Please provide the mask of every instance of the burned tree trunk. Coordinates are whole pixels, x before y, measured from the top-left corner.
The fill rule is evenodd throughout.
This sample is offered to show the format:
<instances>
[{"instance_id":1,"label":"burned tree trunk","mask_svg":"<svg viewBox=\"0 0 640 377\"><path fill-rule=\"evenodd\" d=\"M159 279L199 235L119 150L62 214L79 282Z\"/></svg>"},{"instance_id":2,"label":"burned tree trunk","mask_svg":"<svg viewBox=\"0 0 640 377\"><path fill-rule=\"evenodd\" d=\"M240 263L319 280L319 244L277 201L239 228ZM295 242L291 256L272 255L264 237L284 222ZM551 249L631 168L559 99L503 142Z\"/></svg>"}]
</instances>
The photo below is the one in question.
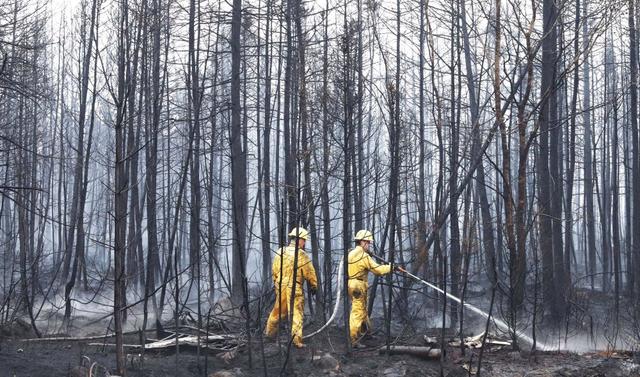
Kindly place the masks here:
<instances>
[{"instance_id":1,"label":"burned tree trunk","mask_svg":"<svg viewBox=\"0 0 640 377\"><path fill-rule=\"evenodd\" d=\"M79 212L84 210L81 206L81 200L80 196L84 193L83 189L84 139L84 131L86 119L87 101L89 84L90 66L94 40L95 36L96 22L99 7L98 0L92 0L91 16L89 22L89 33L85 53L83 58L81 76L80 99L80 111L78 116L79 128L75 167L71 214L71 219L67 233L62 278L67 281L65 285L65 319L70 320L71 302L70 304L72 290L75 284L75 274L69 279L69 271L72 263L73 245L79 217ZM78 256L76 253L73 263L76 266L73 270L77 270L77 260Z\"/></svg>"},{"instance_id":2,"label":"burned tree trunk","mask_svg":"<svg viewBox=\"0 0 640 377\"><path fill-rule=\"evenodd\" d=\"M632 198L634 204L632 207L632 244L633 266L628 266L629 269L635 272L631 274L633 277L632 294L636 299L636 303L640 295L640 280L634 276L640 269L640 233L640 205L635 205L640 202L640 146L638 138L638 92L638 59L637 54L638 54L636 41L637 33L635 22L635 4L634 0L629 0L629 25L630 47L630 101L629 116L631 121L632 163Z\"/></svg>"},{"instance_id":3,"label":"burned tree trunk","mask_svg":"<svg viewBox=\"0 0 640 377\"><path fill-rule=\"evenodd\" d=\"M555 122L557 118L556 114L555 73L557 32L556 34L557 6L552 0L543 0L543 36L542 47L543 51L542 56L543 65L541 83L541 98L542 104L539 114L539 147L537 167L539 233L540 247L542 253L543 273L543 295L546 307L556 320L561 318L560 307L558 301L559 288L556 284L554 272L554 252L552 218L552 198L550 176L550 129L556 126Z\"/></svg>"}]
</instances>

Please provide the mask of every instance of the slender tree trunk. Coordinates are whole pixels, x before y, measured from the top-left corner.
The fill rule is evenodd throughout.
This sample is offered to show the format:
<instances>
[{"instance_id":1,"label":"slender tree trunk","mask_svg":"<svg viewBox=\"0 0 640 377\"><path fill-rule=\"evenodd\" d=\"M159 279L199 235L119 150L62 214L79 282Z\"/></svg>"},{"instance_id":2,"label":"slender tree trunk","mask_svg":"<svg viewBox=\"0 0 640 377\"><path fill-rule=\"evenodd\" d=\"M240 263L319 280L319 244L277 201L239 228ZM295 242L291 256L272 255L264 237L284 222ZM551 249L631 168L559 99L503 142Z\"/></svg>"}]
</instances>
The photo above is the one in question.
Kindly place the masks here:
<instances>
[{"instance_id":1,"label":"slender tree trunk","mask_svg":"<svg viewBox=\"0 0 640 377\"><path fill-rule=\"evenodd\" d=\"M452 16L451 26L451 30L450 69L450 88L451 92L450 105L450 140L449 169L449 187L457 187L459 150L460 136L456 113L456 104L459 99L456 95L456 67L459 61L459 30L458 23L459 19L458 14L460 6L460 2L456 2L455 12ZM459 296L460 266L461 261L460 244L460 237L459 220L457 206L457 199L455 190L449 190L449 197L450 203L454 203L450 216L450 249L451 271L451 293L455 296ZM451 312L452 324L457 322L458 309L456 302L451 302ZM458 52L458 58L456 61L456 52Z\"/></svg>"},{"instance_id":2,"label":"slender tree trunk","mask_svg":"<svg viewBox=\"0 0 640 377\"><path fill-rule=\"evenodd\" d=\"M272 23L271 18L273 14L273 0L267 0L267 7L266 24L264 48L264 73L265 77L264 100L264 115L263 148L262 177L263 183L262 187L263 193L262 238L262 267L263 285L268 286L271 264L271 214L271 153L270 149L271 139L271 95L272 91L271 74L271 58L270 49L271 27Z\"/></svg>"},{"instance_id":3,"label":"slender tree trunk","mask_svg":"<svg viewBox=\"0 0 640 377\"><path fill-rule=\"evenodd\" d=\"M304 186L304 200L303 205L307 215L305 220L309 225L311 233L311 244L312 262L316 271L320 271L319 262L319 237L317 236L317 229L315 213L315 202L312 196L311 163L311 159L313 146L310 142L311 138L309 131L308 123L306 69L306 45L305 34L302 27L305 15L301 4L297 1L295 9L295 18L296 34L298 35L299 79L299 110L300 118L299 125L301 132L301 153L303 160L303 172L305 181ZM317 310L316 314L321 318L324 314L322 287L322 276L318 274Z\"/></svg>"},{"instance_id":4,"label":"slender tree trunk","mask_svg":"<svg viewBox=\"0 0 640 377\"><path fill-rule=\"evenodd\" d=\"M284 86L283 134L284 142L285 190L287 198L288 212L287 228L292 228L296 226L298 210L296 206L296 166L297 153L296 150L295 129L292 119L291 111L293 84L293 80L295 68L295 62L293 54L294 47L293 44L292 5L292 0L286 0L285 18L286 24L286 46L287 50L286 54Z\"/></svg>"},{"instance_id":5,"label":"slender tree trunk","mask_svg":"<svg viewBox=\"0 0 640 377\"><path fill-rule=\"evenodd\" d=\"M527 62L526 67L526 85L524 92L517 105L518 138L519 152L517 180L517 202L515 210L516 254L516 276L518 280L516 287L524 291L526 281L527 265L527 259L526 244L530 220L527 217L527 164L534 133L527 137L527 116L526 111L528 102L534 86L533 82L534 78L534 61L535 57L532 51L531 40L531 36L534 30L534 26L536 19L535 5L532 5L533 13L528 29L525 36ZM496 269L493 265L492 269Z\"/></svg>"},{"instance_id":6,"label":"slender tree trunk","mask_svg":"<svg viewBox=\"0 0 640 377\"><path fill-rule=\"evenodd\" d=\"M232 54L231 71L231 129L230 133L232 181L233 253L232 301L238 304L242 303L246 318L246 330L250 340L250 319L246 266L247 257L246 250L247 198L247 151L242 149L242 139L246 140L246 129L243 130L241 122L240 86L241 40L242 8L242 0L233 0L231 46ZM251 352L249 352L249 362L250 368L252 363Z\"/></svg>"},{"instance_id":7,"label":"slender tree trunk","mask_svg":"<svg viewBox=\"0 0 640 377\"><path fill-rule=\"evenodd\" d=\"M342 141L343 145L343 219L342 223L343 239L343 257L344 259L342 275L343 281L343 293L347 298L348 290L348 255L352 239L351 234L351 181L350 162L349 141L352 136L352 127L351 123L352 113L352 102L350 82L350 57L351 53L350 48L350 36L347 18L348 2L344 0L344 22L343 52L343 68L344 86L343 90L344 100L344 110L343 137ZM346 299L343 307L343 318L345 325L345 341L347 352L351 349L349 322L349 306Z\"/></svg>"},{"instance_id":8,"label":"slender tree trunk","mask_svg":"<svg viewBox=\"0 0 640 377\"><path fill-rule=\"evenodd\" d=\"M356 71L353 76L357 75L356 119L355 130L354 145L352 149L353 183L354 217L354 230L358 230L364 228L364 205L365 187L363 184L363 178L364 150L363 127L363 101L364 97L363 88L364 81L363 72L363 37L362 35L364 27L362 17L362 0L357 0L357 38Z\"/></svg>"},{"instance_id":9,"label":"slender tree trunk","mask_svg":"<svg viewBox=\"0 0 640 377\"><path fill-rule=\"evenodd\" d=\"M550 151L551 147L549 141L550 131L555 125L556 116L555 85L554 80L555 76L556 46L557 35L556 31L557 11L557 5L551 0L543 0L543 26L542 57L543 65L541 83L541 92L542 104L539 115L540 132L539 137L539 149L537 167L538 195L539 231L540 246L542 254L543 272L543 287L545 306L556 320L561 318L559 305L557 304L558 288L555 284L554 275L554 252L552 218L552 198L550 176Z\"/></svg>"},{"instance_id":10,"label":"slender tree trunk","mask_svg":"<svg viewBox=\"0 0 640 377\"><path fill-rule=\"evenodd\" d=\"M92 0L91 15L89 22L89 33L82 65L80 91L80 109L78 117L79 126L74 177L74 181L71 214L71 220L68 228L68 232L65 245L64 261L62 277L66 281L65 288L65 320L70 320L70 308L71 292L75 283L75 274L70 280L68 277L73 250L73 242L79 216L80 206L80 197L82 193L84 153L84 131L86 118L87 102L89 83L90 65L93 48L98 10L98 0ZM72 262L77 266L77 261Z\"/></svg>"},{"instance_id":11,"label":"slender tree trunk","mask_svg":"<svg viewBox=\"0 0 640 377\"><path fill-rule=\"evenodd\" d=\"M563 251L562 222L563 182L562 171L562 127L560 122L562 103L561 99L558 95L557 80L560 85L564 85L564 78L558 78L557 69L560 64L562 49L558 50L558 45L562 46L562 22L557 4L553 2L554 23L550 26L552 30L553 45L551 53L552 59L547 62L552 70L551 84L548 102L549 148L550 207L551 213L552 231L554 280L556 300L555 309L562 318L565 314L566 293L569 288L566 283L565 275Z\"/></svg>"},{"instance_id":12,"label":"slender tree trunk","mask_svg":"<svg viewBox=\"0 0 640 377\"><path fill-rule=\"evenodd\" d=\"M604 121L602 127L601 167L601 187L602 207L600 211L601 221L602 269L602 292L610 292L611 274L611 236L610 232L611 201L608 152L609 150L609 135L611 111L611 104L610 99L611 95L610 86L611 77L607 71L608 61L607 51L605 46L604 62L605 60L605 73L604 81L605 89L603 94L604 112Z\"/></svg>"},{"instance_id":13,"label":"slender tree trunk","mask_svg":"<svg viewBox=\"0 0 640 377\"><path fill-rule=\"evenodd\" d=\"M586 55L583 67L584 84L583 102L584 144L584 174L585 216L587 236L588 274L591 284L591 289L594 289L596 269L596 259L595 220L593 196L593 161L591 139L592 141L591 116L591 100L590 71L590 59ZM583 24L583 49L587 46L588 18ZM585 15L588 10L588 4L585 0L584 9Z\"/></svg>"},{"instance_id":14,"label":"slender tree trunk","mask_svg":"<svg viewBox=\"0 0 640 377\"><path fill-rule=\"evenodd\" d=\"M127 84L125 75L126 57L125 58L128 24L128 4L126 0L120 8L118 35L118 45L117 92L116 103L117 111L115 123L115 191L115 215L114 276L114 319L116 339L116 373L122 376L126 376L126 366L124 357L123 338L123 315L125 304L125 261L126 253L127 205L128 187L127 176L125 168L126 162L125 148L126 144L125 127L125 114L126 88Z\"/></svg>"},{"instance_id":15,"label":"slender tree trunk","mask_svg":"<svg viewBox=\"0 0 640 377\"><path fill-rule=\"evenodd\" d=\"M637 47L637 32L635 24L635 4L634 0L629 0L629 24L630 46L630 107L629 112L631 121L632 163L632 197L634 205L632 207L632 244L633 266L627 266L634 271L633 277L640 269L640 238L636 235L640 234L640 205L636 205L640 200L640 145L638 139L638 121L637 117L638 109L637 99L638 83L637 74L638 76ZM634 278L632 288L633 296L636 304L640 298L640 279Z\"/></svg>"},{"instance_id":16,"label":"slender tree trunk","mask_svg":"<svg viewBox=\"0 0 640 377\"><path fill-rule=\"evenodd\" d=\"M220 130L217 113L219 109L218 98L219 56L219 47L220 43L219 39L220 23L216 25L216 31L215 50L213 54L213 60L214 68L213 73L211 94L212 100L209 119L211 124L210 135L211 144L209 153L210 157L209 166L209 177L207 186L207 226L208 250L209 298L213 304L215 297L215 290L214 267L218 270L220 276L224 279L218 260L218 247L220 239L220 231L219 227L221 208L221 196L214 192L215 183L220 191L222 187L222 179L216 179L215 174L221 175L222 171L221 163L222 157L215 151L220 143L220 136L222 133ZM217 198L216 203L214 206L214 198Z\"/></svg>"},{"instance_id":17,"label":"slender tree trunk","mask_svg":"<svg viewBox=\"0 0 640 377\"><path fill-rule=\"evenodd\" d=\"M612 126L612 142L611 147L612 151L611 172L612 210L612 244L614 279L614 285L616 326L618 322L620 307L621 271L621 259L620 230L620 224L622 220L620 216L619 203L619 169L618 164L619 160L618 153L619 144L618 135L618 99L617 76L615 69L615 58L611 36L609 39L609 46L605 47L609 49L609 60L606 68L610 71L611 79L612 107L613 113Z\"/></svg>"},{"instance_id":18,"label":"slender tree trunk","mask_svg":"<svg viewBox=\"0 0 640 377\"><path fill-rule=\"evenodd\" d=\"M89 180L89 168L95 122L95 107L97 95L96 90L96 80L94 80L92 91L92 98L89 130L87 140L87 147L84 159L82 176L83 182L81 183L80 192L77 227L76 255L74 260L72 273L68 284L75 280L79 262L81 265L81 276L84 272L84 288L87 289L86 271L84 217L84 211ZM71 306L69 298L66 303L65 316L70 315ZM97 59L95 59L93 69L94 77L97 77ZM96 41L97 39L97 28L96 26Z\"/></svg>"},{"instance_id":19,"label":"slender tree trunk","mask_svg":"<svg viewBox=\"0 0 640 377\"><path fill-rule=\"evenodd\" d=\"M631 147L628 114L628 110L629 102L627 91L623 91L623 104L625 104L625 110L622 114L627 114L623 118L624 127L623 128L623 142L624 148L623 155L624 177L624 184L626 188L624 197L625 207L625 257L626 276L625 294L631 296L633 292L634 281L635 277L633 269L632 240L632 200L632 190L631 186L632 182L631 160L630 151ZM624 80L629 80L626 76Z\"/></svg>"},{"instance_id":20,"label":"slender tree trunk","mask_svg":"<svg viewBox=\"0 0 640 377\"><path fill-rule=\"evenodd\" d=\"M146 146L145 151L146 169L145 182L146 186L147 230L147 241L148 245L145 297L155 292L156 280L160 278L159 246L158 237L157 212L157 186L158 140L160 117L162 110L162 93L160 75L161 29L161 14L162 4L161 0L152 0L152 23L151 30L153 46L151 60L151 121L146 121ZM158 333L162 331L161 314L157 308L155 295L151 296L156 316L156 328ZM145 300L144 306L145 314L147 309L147 300Z\"/></svg>"},{"instance_id":21,"label":"slender tree trunk","mask_svg":"<svg viewBox=\"0 0 640 377\"><path fill-rule=\"evenodd\" d=\"M332 239L331 216L328 183L330 176L329 164L330 160L330 146L329 142L331 127L328 105L329 97L329 81L328 77L329 65L328 55L329 45L329 39L328 30L330 5L328 0L326 1L324 13L324 30L322 74L322 97L321 101L322 111L322 174L323 178L326 182L325 189L321 190L321 200L323 231L323 267L325 287L324 290L324 299L325 307L330 308L332 303L333 294L332 283L332 269L333 263L331 250L332 246L331 237ZM340 276L340 270L337 275Z\"/></svg>"},{"instance_id":22,"label":"slender tree trunk","mask_svg":"<svg viewBox=\"0 0 640 377\"><path fill-rule=\"evenodd\" d=\"M472 134L472 158L477 158L481 146L480 135L480 115L476 82L472 61L471 49L468 32L465 6L461 6L460 9L465 65L465 69L467 77L467 90L469 97L469 104L471 116ZM481 162L477 167L476 178L479 184L475 185L479 197L483 229L482 238L484 251L487 261L495 260L496 256L496 243L494 233L492 215L487 193L484 167ZM493 274L494 270L489 268L487 272L490 281L495 282L496 277Z\"/></svg>"},{"instance_id":23,"label":"slender tree trunk","mask_svg":"<svg viewBox=\"0 0 640 377\"><path fill-rule=\"evenodd\" d=\"M579 83L579 78L580 44L580 27L581 17L580 0L576 0L574 45L574 58L575 64L571 102L570 119L568 123L567 140L567 171L565 206L565 231L564 248L565 266L567 273L568 284L571 284L571 256L574 252L573 209L573 194L576 158L575 143L576 145L576 124Z\"/></svg>"},{"instance_id":24,"label":"slender tree trunk","mask_svg":"<svg viewBox=\"0 0 640 377\"><path fill-rule=\"evenodd\" d=\"M136 46L132 55L128 50L127 56L133 55L132 67L128 63L126 75L131 78L131 83L127 89L127 117L126 121L127 127L127 145L126 149L127 161L125 169L129 175L131 198L129 202L129 217L127 238L126 263L125 269L127 273L127 283L131 285L136 292L144 286L144 275L142 274L143 266L138 263L138 249L143 247L137 241L141 239L140 228L137 227L138 219L142 216L139 201L138 172L138 155L140 130L139 125L136 121L135 103L137 86L138 82L137 76L139 56L138 51L138 47L141 43L142 33L144 28L144 44L142 52L143 58L145 60L147 51L146 34L147 24L145 16L145 21L137 27ZM142 99L137 113L142 116ZM140 97L141 99L144 91L140 88ZM146 3L142 6L146 9Z\"/></svg>"},{"instance_id":25,"label":"slender tree trunk","mask_svg":"<svg viewBox=\"0 0 640 377\"><path fill-rule=\"evenodd\" d=\"M189 256L191 276L196 280L197 308L197 327L202 329L201 286L201 244L200 231L201 209L202 203L200 185L200 145L201 141L200 128L201 98L199 65L200 37L200 1L190 0L188 31L188 64L187 87L189 91L189 125L194 136L190 180L190 196L191 202L189 227ZM200 366L200 331L197 335L197 359L198 369Z\"/></svg>"},{"instance_id":26,"label":"slender tree trunk","mask_svg":"<svg viewBox=\"0 0 640 377\"><path fill-rule=\"evenodd\" d=\"M389 236L389 261L393 267L395 260L395 255L398 197L398 182L400 173L401 161L400 149L401 137L400 110L400 73L401 67L400 63L401 59L401 21L400 0L396 0L396 55L395 78L393 82L387 75L387 92L389 108L389 118L390 122L389 133L389 146L391 171L396 173L391 175L389 182L389 196L388 219L390 225ZM391 313L393 306L393 274L389 273L387 277L388 294L387 309L386 334L386 349L388 355L390 351L391 337Z\"/></svg>"},{"instance_id":27,"label":"slender tree trunk","mask_svg":"<svg viewBox=\"0 0 640 377\"><path fill-rule=\"evenodd\" d=\"M425 64L425 19L427 15L426 0L420 0L419 10L420 18L419 49L419 131L419 144L418 167L418 182L417 186L418 192L418 221L416 228L417 249L419 253L427 255L428 260L428 250L425 249L425 244L427 229L426 219L425 166L425 99L424 90L425 92L425 80L424 76ZM463 17L461 21L465 27L464 23L466 22ZM464 9L460 15L464 17Z\"/></svg>"}]
</instances>

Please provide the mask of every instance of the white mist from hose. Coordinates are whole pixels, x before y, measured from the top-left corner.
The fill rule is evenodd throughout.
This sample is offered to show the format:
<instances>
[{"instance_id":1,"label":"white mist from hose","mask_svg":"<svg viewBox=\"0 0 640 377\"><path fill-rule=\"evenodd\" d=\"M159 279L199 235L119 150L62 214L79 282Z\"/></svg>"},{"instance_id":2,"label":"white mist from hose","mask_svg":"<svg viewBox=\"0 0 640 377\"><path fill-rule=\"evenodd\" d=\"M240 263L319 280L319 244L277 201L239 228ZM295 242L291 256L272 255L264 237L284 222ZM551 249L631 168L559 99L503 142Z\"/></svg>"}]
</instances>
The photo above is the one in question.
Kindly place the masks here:
<instances>
[{"instance_id":1,"label":"white mist from hose","mask_svg":"<svg viewBox=\"0 0 640 377\"><path fill-rule=\"evenodd\" d=\"M463 303L462 300L455 296L426 281L403 269L402 272L403 272L416 281L421 283L442 294L456 302L461 304L466 308L475 313L487 319L491 318L498 328L506 332L511 332L512 329L503 321L490 315L486 312L466 302ZM525 333L514 330L516 337L520 340L530 345L534 343L533 339ZM550 351L555 349L544 344L536 340L536 349L543 351Z\"/></svg>"},{"instance_id":2,"label":"white mist from hose","mask_svg":"<svg viewBox=\"0 0 640 377\"><path fill-rule=\"evenodd\" d=\"M463 303L461 299L451 294L403 269L402 271L407 275L416 281L442 294L456 302L462 304L464 307L486 319L491 318L498 328L506 332L510 332L511 330L509 326L503 321L490 315L486 312L466 302ZM343 279L339 277L337 285L337 295L333 311L329 319L322 327L310 334L303 336L303 339L307 339L316 335L325 330L333 321L338 313L339 305L341 300L342 286ZM525 333L515 330L515 334L518 339L530 345L534 343L533 339ZM555 349L544 344L536 340L536 348L542 351L550 351ZM339 264L338 271L343 271L343 266L344 258L342 257ZM385 263L388 263L375 255L373 256L381 260Z\"/></svg>"}]
</instances>

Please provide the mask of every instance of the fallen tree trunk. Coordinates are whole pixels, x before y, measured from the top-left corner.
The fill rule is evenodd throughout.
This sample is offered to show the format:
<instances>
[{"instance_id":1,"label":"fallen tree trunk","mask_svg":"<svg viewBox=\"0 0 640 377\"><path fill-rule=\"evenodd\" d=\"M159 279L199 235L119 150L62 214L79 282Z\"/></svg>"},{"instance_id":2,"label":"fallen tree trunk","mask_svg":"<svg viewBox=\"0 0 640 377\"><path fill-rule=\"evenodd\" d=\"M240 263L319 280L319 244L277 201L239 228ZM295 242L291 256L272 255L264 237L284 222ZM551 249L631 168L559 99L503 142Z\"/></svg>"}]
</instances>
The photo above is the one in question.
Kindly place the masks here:
<instances>
[{"instance_id":1,"label":"fallen tree trunk","mask_svg":"<svg viewBox=\"0 0 640 377\"><path fill-rule=\"evenodd\" d=\"M43 338L16 339L23 342L36 342L59 341L85 341L106 339L110 338L115 337L115 333L108 333L110 334L92 336L78 337L61 336L57 337L56 336ZM206 335L206 331L192 326L183 325L178 327L178 329L187 329L200 332ZM177 328L175 326L163 328L165 333L173 334L170 336L175 336L174 332L168 330L174 330ZM141 330L131 330L133 331L123 332L123 335L130 335L139 334ZM145 332L154 332L158 330L154 328L150 328L145 330Z\"/></svg>"},{"instance_id":2,"label":"fallen tree trunk","mask_svg":"<svg viewBox=\"0 0 640 377\"><path fill-rule=\"evenodd\" d=\"M428 359L438 359L441 354L441 349L437 348L426 347L420 346L407 346L391 345L388 351L390 355L410 355ZM379 349L379 353L383 354L387 353L387 347L383 347Z\"/></svg>"},{"instance_id":3,"label":"fallen tree trunk","mask_svg":"<svg viewBox=\"0 0 640 377\"><path fill-rule=\"evenodd\" d=\"M187 345L211 348L210 346L220 346L212 348L213 349L229 350L241 345L238 337L231 335L217 335L201 336L198 343L198 337L194 335L190 335L179 337L177 341L178 345ZM175 346L176 342L175 338L171 338L150 343L144 346L145 349L161 349Z\"/></svg>"},{"instance_id":4,"label":"fallen tree trunk","mask_svg":"<svg viewBox=\"0 0 640 377\"><path fill-rule=\"evenodd\" d=\"M101 347L114 347L117 345L114 343L89 343L86 345L90 346ZM126 348L138 348L141 346L137 344L123 344L123 347Z\"/></svg>"},{"instance_id":5,"label":"fallen tree trunk","mask_svg":"<svg viewBox=\"0 0 640 377\"><path fill-rule=\"evenodd\" d=\"M438 339L434 337L429 337L431 336L424 335L423 338L426 346L429 346L434 347L438 345Z\"/></svg>"},{"instance_id":6,"label":"fallen tree trunk","mask_svg":"<svg viewBox=\"0 0 640 377\"><path fill-rule=\"evenodd\" d=\"M55 337L39 338L19 339L17 340L24 342L38 342L61 341L87 341L94 340L107 339L113 337L115 337L115 333L111 333L109 334L92 336L80 337L71 337L65 336ZM133 331L126 332L122 335L130 335L139 333L138 329ZM146 331L152 331L151 329Z\"/></svg>"},{"instance_id":7,"label":"fallen tree trunk","mask_svg":"<svg viewBox=\"0 0 640 377\"><path fill-rule=\"evenodd\" d=\"M464 346L468 348L472 348L477 349L481 348L483 344L482 341L482 337L484 336L484 332L476 336L464 338ZM510 346L513 344L509 341L508 341L487 337L484 343L485 346ZM450 341L448 344L453 347L460 347L460 343L459 339L454 341Z\"/></svg>"},{"instance_id":8,"label":"fallen tree trunk","mask_svg":"<svg viewBox=\"0 0 640 377\"><path fill-rule=\"evenodd\" d=\"M177 342L179 346L189 346L205 348L216 351L232 351L245 344L240 341L238 337L233 335L219 335L201 336L199 341L197 335L183 335L178 338ZM176 345L176 341L175 337L170 337L164 339L152 342L144 345L144 350L156 350L175 347ZM105 343L89 343L89 346L115 346L115 344ZM132 349L142 349L143 346L136 344L129 344L123 346Z\"/></svg>"}]
</instances>

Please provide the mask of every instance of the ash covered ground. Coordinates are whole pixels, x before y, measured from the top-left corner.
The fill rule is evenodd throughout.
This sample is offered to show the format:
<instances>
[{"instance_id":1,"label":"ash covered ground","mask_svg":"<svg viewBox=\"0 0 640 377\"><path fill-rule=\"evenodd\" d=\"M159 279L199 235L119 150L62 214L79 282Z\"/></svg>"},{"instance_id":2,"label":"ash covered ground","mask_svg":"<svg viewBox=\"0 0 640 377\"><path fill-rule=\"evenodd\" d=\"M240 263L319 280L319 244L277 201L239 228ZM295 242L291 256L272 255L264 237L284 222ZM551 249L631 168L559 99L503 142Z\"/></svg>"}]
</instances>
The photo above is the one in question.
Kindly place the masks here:
<instances>
[{"instance_id":1,"label":"ash covered ground","mask_svg":"<svg viewBox=\"0 0 640 377\"><path fill-rule=\"evenodd\" d=\"M445 360L431 360L409 355L388 355L379 352L386 342L381 318L374 318L374 333L362 340L366 348L346 351L344 339L344 329L338 325L307 341L307 347L300 350L288 347L285 334L287 330L283 325L278 339L261 341L257 334L253 334L252 343L230 351L201 351L199 356L196 347L180 346L177 353L175 346L146 352L141 356L141 350L128 348L128 376L197 376L214 377L251 376L449 376L476 376L480 349L466 349L463 355L459 347L445 346ZM18 321L10 328L3 328L0 343L0 376L32 377L73 376L102 376L115 369L114 338L73 341L65 340L31 341L32 335L26 322ZM566 377L627 376L640 376L640 366L631 351L566 352L562 351L532 353L523 346L521 351L514 351L510 346L485 346L480 375L501 377L514 376L562 376ZM425 346L424 332L393 321L393 345ZM125 344L139 344L139 333L125 336ZM319 326L312 322L305 331L311 331ZM155 332L147 332L149 342L156 336ZM97 336L105 333L93 330ZM454 334L447 332L447 339Z\"/></svg>"}]
</instances>

